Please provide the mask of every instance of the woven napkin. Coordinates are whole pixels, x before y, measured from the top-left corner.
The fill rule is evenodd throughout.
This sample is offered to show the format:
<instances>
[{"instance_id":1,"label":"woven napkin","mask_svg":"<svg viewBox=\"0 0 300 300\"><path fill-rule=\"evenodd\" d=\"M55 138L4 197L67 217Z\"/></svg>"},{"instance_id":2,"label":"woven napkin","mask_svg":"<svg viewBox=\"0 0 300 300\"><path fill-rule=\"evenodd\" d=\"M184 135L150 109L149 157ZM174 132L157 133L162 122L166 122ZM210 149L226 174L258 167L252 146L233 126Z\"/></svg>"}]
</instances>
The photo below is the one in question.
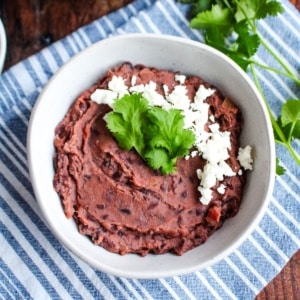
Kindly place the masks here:
<instances>
[{"instance_id":1,"label":"woven napkin","mask_svg":"<svg viewBox=\"0 0 300 300\"><path fill-rule=\"evenodd\" d=\"M280 271L299 248L300 192L300 175L299 168L283 148L277 147L277 153L287 171L285 175L277 178L272 198L266 213L257 228L250 236L236 251L220 262L204 270L186 275L154 280L136 280L117 277L95 270L65 249L49 230L42 219L32 189L26 159L26 133L31 111L41 90L55 72L75 54L92 44L111 35L137 32L166 34L185 37L202 42L203 38L199 31L190 30L186 16L188 6L179 4L171 0L138 0L115 12L101 18L79 29L65 38L7 70L0 78L0 229L0 296L4 299L169 299L253 299ZM259 31L272 47L296 72L300 70L300 15L288 1L282 1L286 13L274 18L270 18L260 22ZM258 75L263 84L263 89L273 111L278 114L283 100L290 98L300 98L300 91L290 80L284 79L270 72L259 71ZM262 49L258 54L258 60L276 64ZM299 141L294 146L300 152Z\"/></svg>"}]
</instances>

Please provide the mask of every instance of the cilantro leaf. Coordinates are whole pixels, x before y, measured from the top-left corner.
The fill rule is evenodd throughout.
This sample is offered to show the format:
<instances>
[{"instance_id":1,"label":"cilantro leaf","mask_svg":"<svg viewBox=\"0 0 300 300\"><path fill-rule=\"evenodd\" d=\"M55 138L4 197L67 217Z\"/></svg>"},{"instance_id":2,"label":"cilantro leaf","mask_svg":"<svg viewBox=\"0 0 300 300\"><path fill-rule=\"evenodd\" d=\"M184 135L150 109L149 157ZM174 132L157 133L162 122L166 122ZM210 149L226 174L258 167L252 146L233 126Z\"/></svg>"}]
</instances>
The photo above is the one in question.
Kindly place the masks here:
<instances>
[{"instance_id":1,"label":"cilantro leaf","mask_svg":"<svg viewBox=\"0 0 300 300\"><path fill-rule=\"evenodd\" d=\"M275 16L283 12L284 10L282 5L280 2L273 0L255 0L254 2L256 6L256 12L255 17L258 19L262 19L268 16Z\"/></svg>"},{"instance_id":2,"label":"cilantro leaf","mask_svg":"<svg viewBox=\"0 0 300 300\"><path fill-rule=\"evenodd\" d=\"M283 126L281 121L281 117L280 115L276 121L276 123L280 130L283 135L283 137L278 134L277 130L273 127L274 138L276 142L280 143L284 142L285 143L288 138L288 136L290 131L289 126Z\"/></svg>"},{"instance_id":3,"label":"cilantro leaf","mask_svg":"<svg viewBox=\"0 0 300 300\"><path fill-rule=\"evenodd\" d=\"M222 46L222 33L216 31L216 29L210 30L212 29L207 30L206 41L208 44L221 51L233 60L246 72L248 67L252 62L252 58L256 53L260 45L260 40L257 34L251 34L245 22L241 21L233 26L234 30L238 37L226 46L224 41Z\"/></svg>"},{"instance_id":4,"label":"cilantro leaf","mask_svg":"<svg viewBox=\"0 0 300 300\"><path fill-rule=\"evenodd\" d=\"M233 29L237 33L237 38L229 42L225 43L224 35L221 30L217 27L206 29L205 34L205 40L207 44L217 49L222 52L228 56L233 60L245 71L247 71L248 66L251 62L252 57L254 56L260 46L260 42L259 37L255 34L251 34L248 29L248 28L243 20L242 22L236 23Z\"/></svg>"},{"instance_id":5,"label":"cilantro leaf","mask_svg":"<svg viewBox=\"0 0 300 300\"><path fill-rule=\"evenodd\" d=\"M156 170L161 169L162 174L168 174L172 173L176 170L175 165L177 160L176 158L170 159L170 158L166 149L162 148L152 148L145 153L145 158L148 163L152 168Z\"/></svg>"},{"instance_id":6,"label":"cilantro leaf","mask_svg":"<svg viewBox=\"0 0 300 300\"><path fill-rule=\"evenodd\" d=\"M195 141L194 135L191 130L184 129L184 118L181 112L177 109L172 109L168 111L163 109L159 107L152 107L148 112L147 116L150 121L149 123L151 124L148 128L147 136L153 137L149 140L149 144L151 148L159 148L157 147L165 148L171 158L183 156L188 154L188 151L192 146Z\"/></svg>"},{"instance_id":7,"label":"cilantro leaf","mask_svg":"<svg viewBox=\"0 0 300 300\"><path fill-rule=\"evenodd\" d=\"M294 99L289 99L283 104L281 114L282 114L281 119L282 125L284 126L290 123L294 123L298 121L300 118L300 100Z\"/></svg>"},{"instance_id":8,"label":"cilantro leaf","mask_svg":"<svg viewBox=\"0 0 300 300\"><path fill-rule=\"evenodd\" d=\"M250 63L250 60L242 54L238 52L226 51L228 52L223 52L234 61L246 72Z\"/></svg>"},{"instance_id":9,"label":"cilantro leaf","mask_svg":"<svg viewBox=\"0 0 300 300\"><path fill-rule=\"evenodd\" d=\"M277 122L281 130L284 135L284 140L278 136L278 135L275 131L274 137L275 135L275 140L279 142L288 143L290 142L292 138L299 139L300 139L300 120L294 123L290 123L284 126L282 126L280 119Z\"/></svg>"},{"instance_id":10,"label":"cilantro leaf","mask_svg":"<svg viewBox=\"0 0 300 300\"><path fill-rule=\"evenodd\" d=\"M193 145L195 141L195 137L192 131L184 129L184 117L180 111L176 109L172 109L168 111L158 107L150 107L148 101L140 94L130 94L116 100L113 106L113 111L108 113L105 118L107 123L107 127L116 139L120 147L126 150L135 149L140 156L154 169L160 169L163 174L168 174L175 171L175 166L178 158L188 154L189 150Z\"/></svg>"},{"instance_id":11,"label":"cilantro leaf","mask_svg":"<svg viewBox=\"0 0 300 300\"><path fill-rule=\"evenodd\" d=\"M300 139L300 120L299 120L295 122L293 131L292 132L292 137L296 139Z\"/></svg>"},{"instance_id":12,"label":"cilantro leaf","mask_svg":"<svg viewBox=\"0 0 300 300\"><path fill-rule=\"evenodd\" d=\"M153 159L157 159L157 155L156 151L167 153L168 159L164 158L161 164L162 170L163 173L168 172L173 169L176 162L177 157L181 157L188 154L189 149L192 147L195 141L195 137L191 130L184 129L184 118L181 112L175 108L167 111L159 107L153 107L148 110L147 116L148 120L147 131L145 131L146 137L147 138L150 151L147 155L147 162L153 167L155 167L156 163Z\"/></svg>"},{"instance_id":13,"label":"cilantro leaf","mask_svg":"<svg viewBox=\"0 0 300 300\"><path fill-rule=\"evenodd\" d=\"M294 150L292 146L292 139L300 139L300 100L294 99L289 99L282 105L281 115L278 119L276 123L280 129L282 134L278 134L280 131L276 132L275 138L280 138L275 141L280 143L286 147L289 151L294 160L300 165L300 158Z\"/></svg>"},{"instance_id":14,"label":"cilantro leaf","mask_svg":"<svg viewBox=\"0 0 300 300\"><path fill-rule=\"evenodd\" d=\"M239 22L246 19L251 19L255 18L256 10L256 4L253 2L256 2L256 0L250 1L246 0L242 0L238 2L235 14L235 19L238 23Z\"/></svg>"},{"instance_id":15,"label":"cilantro leaf","mask_svg":"<svg viewBox=\"0 0 300 300\"><path fill-rule=\"evenodd\" d=\"M235 16L236 21L238 22L245 19L251 20L258 19L262 19L267 17L268 16L275 16L278 14L283 12L283 8L282 6L278 1L274 0L240 0L237 5Z\"/></svg>"},{"instance_id":16,"label":"cilantro leaf","mask_svg":"<svg viewBox=\"0 0 300 300\"><path fill-rule=\"evenodd\" d=\"M236 42L238 46L237 51L238 49L238 52L242 53L247 56L246 57L250 58L255 55L258 49L260 44L260 40L257 34L251 34L245 22L238 22L240 23L236 23L234 27L235 31L238 35Z\"/></svg>"},{"instance_id":17,"label":"cilantro leaf","mask_svg":"<svg viewBox=\"0 0 300 300\"><path fill-rule=\"evenodd\" d=\"M280 176L284 174L286 170L285 169L285 168L280 165L280 162L278 158L276 158L276 174Z\"/></svg>"},{"instance_id":18,"label":"cilantro leaf","mask_svg":"<svg viewBox=\"0 0 300 300\"><path fill-rule=\"evenodd\" d=\"M141 155L144 150L145 144L141 128L144 121L146 112L148 109L148 101L139 94L134 94L130 95L125 95L121 98L116 100L113 106L113 111L107 114L106 117L107 127L113 134L117 140L121 148L128 150L135 148L137 152Z\"/></svg>"},{"instance_id":19,"label":"cilantro leaf","mask_svg":"<svg viewBox=\"0 0 300 300\"><path fill-rule=\"evenodd\" d=\"M229 28L231 28L233 20L232 14L228 8L223 8L221 5L217 4L212 6L211 10L207 10L199 13L191 20L190 25L193 28L204 29L213 27L217 27L221 29L222 31L227 32Z\"/></svg>"},{"instance_id":20,"label":"cilantro leaf","mask_svg":"<svg viewBox=\"0 0 300 300\"><path fill-rule=\"evenodd\" d=\"M285 134L287 141L290 142L293 137L295 138L299 138L300 132L300 100L294 99L288 99L283 105L282 107L280 120L283 128L283 131Z\"/></svg>"},{"instance_id":21,"label":"cilantro leaf","mask_svg":"<svg viewBox=\"0 0 300 300\"><path fill-rule=\"evenodd\" d=\"M204 30L205 34L205 40L207 44L223 52L237 63L243 70L247 71L248 66L251 62L251 58L255 55L260 45L260 39L258 35L250 31L248 24L248 20L241 18L241 22L237 22L234 18L234 15L232 11L232 6L228 5L224 8L220 3L212 6L210 10L199 13L196 17L192 19L190 24L192 28L199 28ZM234 32L236 35L235 39L231 36L230 40L225 40L226 36Z\"/></svg>"},{"instance_id":22,"label":"cilantro leaf","mask_svg":"<svg viewBox=\"0 0 300 300\"><path fill-rule=\"evenodd\" d=\"M191 17L195 17L198 13L203 12L210 9L212 5L213 0L199 0L195 2L191 7L190 13Z\"/></svg>"},{"instance_id":23,"label":"cilantro leaf","mask_svg":"<svg viewBox=\"0 0 300 300\"><path fill-rule=\"evenodd\" d=\"M205 33L205 42L209 45L221 51L222 51L227 48L226 47L224 35L218 27L214 27L207 29Z\"/></svg>"}]
</instances>

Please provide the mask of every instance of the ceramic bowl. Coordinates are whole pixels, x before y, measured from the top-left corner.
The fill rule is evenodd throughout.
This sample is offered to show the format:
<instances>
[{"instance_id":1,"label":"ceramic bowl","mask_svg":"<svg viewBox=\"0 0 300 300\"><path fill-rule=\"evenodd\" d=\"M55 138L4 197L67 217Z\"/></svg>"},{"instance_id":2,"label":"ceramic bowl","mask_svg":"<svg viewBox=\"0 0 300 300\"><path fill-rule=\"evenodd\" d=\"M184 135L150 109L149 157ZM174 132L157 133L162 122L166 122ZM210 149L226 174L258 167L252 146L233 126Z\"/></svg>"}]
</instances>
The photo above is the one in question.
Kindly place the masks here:
<instances>
[{"instance_id":1,"label":"ceramic bowl","mask_svg":"<svg viewBox=\"0 0 300 300\"><path fill-rule=\"evenodd\" d=\"M233 62L221 53L199 42L171 36L146 34L129 34L105 39L91 46L74 57L59 70L48 83L40 95L32 112L28 134L28 159L33 188L42 213L50 229L63 244L80 258L95 268L114 275L132 278L155 278L180 275L202 269L216 263L231 253L245 240L258 224L266 210L273 188L275 172L274 141L268 115L260 95L248 75ZM241 140L242 145L252 145L254 152L254 170L249 173L248 180L244 190L244 197L238 214L225 222L224 226L212 235L206 243L180 256L171 254L140 256L130 254L123 256L111 253L93 244L86 236L80 235L74 221L66 218L59 198L53 187L53 179L54 173L53 164L54 148L53 144L55 127L63 118L71 104L81 92L89 87L111 67L126 61L179 72L189 75L198 75L216 86L240 107L245 120Z\"/></svg>"},{"instance_id":2,"label":"ceramic bowl","mask_svg":"<svg viewBox=\"0 0 300 300\"><path fill-rule=\"evenodd\" d=\"M6 54L7 43L5 30L2 22L0 18L0 72L1 74L4 65Z\"/></svg>"}]
</instances>

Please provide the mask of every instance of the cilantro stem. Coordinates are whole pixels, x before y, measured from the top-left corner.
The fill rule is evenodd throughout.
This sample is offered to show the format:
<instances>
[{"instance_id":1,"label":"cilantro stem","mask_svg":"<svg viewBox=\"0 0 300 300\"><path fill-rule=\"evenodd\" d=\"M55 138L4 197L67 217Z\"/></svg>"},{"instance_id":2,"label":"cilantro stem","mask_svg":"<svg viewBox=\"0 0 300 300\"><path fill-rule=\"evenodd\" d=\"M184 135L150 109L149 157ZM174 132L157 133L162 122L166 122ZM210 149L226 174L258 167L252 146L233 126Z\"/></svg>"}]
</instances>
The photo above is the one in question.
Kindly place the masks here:
<instances>
[{"instance_id":1,"label":"cilantro stem","mask_svg":"<svg viewBox=\"0 0 300 300\"><path fill-rule=\"evenodd\" d=\"M273 57L283 68L286 72L287 73L282 73L278 70L280 72L276 72L278 73L288 77L289 78L293 80L296 84L300 86L300 79L296 76L294 74L289 68L286 64L269 45L258 31L257 26L255 20L250 19L247 14L243 8L237 0L233 0L239 8L242 13L244 17L247 21L253 33L257 35L262 45ZM271 68L267 70L270 70L275 71L276 69Z\"/></svg>"},{"instance_id":2,"label":"cilantro stem","mask_svg":"<svg viewBox=\"0 0 300 300\"><path fill-rule=\"evenodd\" d=\"M295 151L291 145L291 137L287 140L281 129L278 125L274 116L269 106L264 94L261 86L254 68L254 64L252 63L251 62L250 67L251 73L253 77L254 82L260 93L265 103L265 105L269 115L273 129L281 140L275 139L275 142L285 147L289 152L298 165L300 165L300 158Z\"/></svg>"},{"instance_id":3,"label":"cilantro stem","mask_svg":"<svg viewBox=\"0 0 300 300\"><path fill-rule=\"evenodd\" d=\"M257 61L253 60L249 60L249 62L258 66L261 68L265 69L284 76L289 78L293 80L296 84L300 85L300 79L296 78L294 75L283 71L260 63Z\"/></svg>"},{"instance_id":4,"label":"cilantro stem","mask_svg":"<svg viewBox=\"0 0 300 300\"><path fill-rule=\"evenodd\" d=\"M228 3L228 1L227 0L224 0L224 3L231 12L233 15L234 13L232 6Z\"/></svg>"},{"instance_id":5,"label":"cilantro stem","mask_svg":"<svg viewBox=\"0 0 300 300\"><path fill-rule=\"evenodd\" d=\"M261 42L261 43L264 47L276 60L284 69L287 73L288 74L282 74L292 79L296 84L300 86L300 79L295 76L294 74L288 67L280 58L272 49L260 34L259 34L256 29L257 36L258 35Z\"/></svg>"},{"instance_id":6,"label":"cilantro stem","mask_svg":"<svg viewBox=\"0 0 300 300\"><path fill-rule=\"evenodd\" d=\"M281 140L275 139L275 142L284 146L289 152L298 165L300 165L300 158L295 151L291 145L291 133L287 140L284 134L278 124L271 110L267 100L264 94L256 74L254 67L254 62L250 61L250 66L251 72L255 83L265 103L271 122L274 131ZM235 0L236 5L238 5L243 14L252 30L254 34L255 34L259 37L260 41L263 46L273 57L283 68L286 72L286 74L283 72L274 68L264 66L265 69L273 71L286 76L292 79L296 84L300 86L300 80L293 73L276 53L272 49L260 34L257 29L256 23L251 21L244 10L241 6L239 2ZM264 65L260 65L261 67Z\"/></svg>"},{"instance_id":7,"label":"cilantro stem","mask_svg":"<svg viewBox=\"0 0 300 300\"><path fill-rule=\"evenodd\" d=\"M295 152L290 143L289 142L286 146L288 150L292 156L295 161L296 161L299 166L300 164L300 158Z\"/></svg>"},{"instance_id":8,"label":"cilantro stem","mask_svg":"<svg viewBox=\"0 0 300 300\"><path fill-rule=\"evenodd\" d=\"M296 124L294 121L290 129L288 137L288 142L291 143L292 138L292 134Z\"/></svg>"}]
</instances>

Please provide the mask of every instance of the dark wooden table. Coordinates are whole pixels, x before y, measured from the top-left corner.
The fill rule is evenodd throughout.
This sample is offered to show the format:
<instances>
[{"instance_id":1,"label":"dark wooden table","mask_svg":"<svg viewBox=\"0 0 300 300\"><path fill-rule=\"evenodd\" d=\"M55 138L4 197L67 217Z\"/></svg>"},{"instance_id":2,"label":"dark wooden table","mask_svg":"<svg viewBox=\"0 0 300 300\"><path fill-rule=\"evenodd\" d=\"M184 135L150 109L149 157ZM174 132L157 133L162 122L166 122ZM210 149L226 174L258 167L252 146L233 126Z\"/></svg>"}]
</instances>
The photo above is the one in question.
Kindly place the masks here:
<instances>
[{"instance_id":1,"label":"dark wooden table","mask_svg":"<svg viewBox=\"0 0 300 300\"><path fill-rule=\"evenodd\" d=\"M135 0L88 0L84 1L74 0L1 0L0 5L0 16L6 29L8 43L7 56L4 69L6 69L55 41L67 35L77 28L94 20ZM260 293L257 297L258 300L267 299L300 299L300 249L291 259L279 274ZM300 11L300 0L290 0L296 6Z\"/></svg>"}]
</instances>

